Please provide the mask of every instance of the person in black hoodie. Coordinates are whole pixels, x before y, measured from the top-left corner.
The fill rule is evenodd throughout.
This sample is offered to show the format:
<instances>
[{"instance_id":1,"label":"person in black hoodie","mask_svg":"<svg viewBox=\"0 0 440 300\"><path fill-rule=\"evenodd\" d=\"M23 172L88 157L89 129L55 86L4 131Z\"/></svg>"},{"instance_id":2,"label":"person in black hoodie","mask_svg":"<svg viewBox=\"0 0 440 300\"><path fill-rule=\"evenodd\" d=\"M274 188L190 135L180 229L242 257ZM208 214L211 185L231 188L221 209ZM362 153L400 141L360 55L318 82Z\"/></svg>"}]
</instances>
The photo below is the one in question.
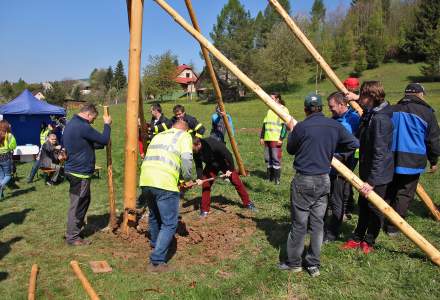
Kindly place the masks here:
<instances>
[{"instance_id":1,"label":"person in black hoodie","mask_svg":"<svg viewBox=\"0 0 440 300\"><path fill-rule=\"evenodd\" d=\"M410 203L414 197L419 179L420 174L424 172L428 161L430 164L430 172L435 172L437 169L437 164L440 153L440 129L433 110L424 100L425 91L422 85L415 83L410 83L405 90L405 96L394 107L393 119L394 127L394 138L393 147L395 162L394 177L389 189L389 194L387 197L393 208L397 213L404 218ZM401 233L394 225L387 223L385 227L386 233L391 236Z\"/></svg>"},{"instance_id":2,"label":"person in black hoodie","mask_svg":"<svg viewBox=\"0 0 440 300\"><path fill-rule=\"evenodd\" d=\"M357 225L352 238L343 245L341 249L348 249L361 248L364 253L367 254L373 251L373 246L383 224L383 216L379 210L366 199L369 193L374 190L379 196L385 199L388 185L392 180L394 172L394 162L392 149L393 139L392 107L385 99L385 92L382 84L378 81L367 81L362 84L359 97L353 93L348 93L346 98L350 101L359 99L359 104L365 108L361 121L358 133L360 143L359 154L359 171L360 177L364 182L358 202L359 208L359 217Z\"/></svg>"},{"instance_id":3,"label":"person in black hoodie","mask_svg":"<svg viewBox=\"0 0 440 300\"><path fill-rule=\"evenodd\" d=\"M151 113L152 117L150 123L149 140L151 141L152 138L159 133L167 130L172 128L172 122L163 115L161 106L159 103L155 103L151 105Z\"/></svg>"},{"instance_id":4,"label":"person in black hoodie","mask_svg":"<svg viewBox=\"0 0 440 300\"><path fill-rule=\"evenodd\" d=\"M186 114L184 106L180 105L176 105L173 109L174 116L171 120L172 124L174 124L177 120L181 120L185 121L188 125L188 133L189 133L194 137L202 138L205 131L205 128L202 123L201 123L194 117L188 114Z\"/></svg>"},{"instance_id":5,"label":"person in black hoodie","mask_svg":"<svg viewBox=\"0 0 440 300\"><path fill-rule=\"evenodd\" d=\"M235 170L233 157L230 151L226 148L225 144L212 137L202 139L195 137L193 140L193 147L194 159L197 175L197 184L202 186L201 217L206 217L210 209L211 195L211 187L214 181L201 181L208 179L215 178L220 171L229 179L236 189L242 201L244 207L253 211L257 211L254 205L251 201L244 185L240 179L239 173ZM202 166L204 162L205 167Z\"/></svg>"}]
</instances>

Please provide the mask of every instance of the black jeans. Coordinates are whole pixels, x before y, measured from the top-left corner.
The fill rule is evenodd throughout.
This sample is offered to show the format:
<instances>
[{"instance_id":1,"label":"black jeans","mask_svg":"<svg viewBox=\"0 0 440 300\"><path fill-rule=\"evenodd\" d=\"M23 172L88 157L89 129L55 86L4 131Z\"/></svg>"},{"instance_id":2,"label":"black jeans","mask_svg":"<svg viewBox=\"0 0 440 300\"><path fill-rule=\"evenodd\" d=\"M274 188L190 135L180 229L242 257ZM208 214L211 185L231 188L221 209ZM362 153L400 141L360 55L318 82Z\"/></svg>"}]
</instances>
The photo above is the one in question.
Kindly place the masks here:
<instances>
[{"instance_id":1,"label":"black jeans","mask_svg":"<svg viewBox=\"0 0 440 300\"><path fill-rule=\"evenodd\" d=\"M411 201L413 200L417 187L418 182L419 180L420 174L410 175L394 174L393 180L388 189L387 196L387 200L395 211L403 218L405 218ZM385 227L385 231L391 233L399 231L396 227L388 222L386 222Z\"/></svg>"},{"instance_id":2,"label":"black jeans","mask_svg":"<svg viewBox=\"0 0 440 300\"><path fill-rule=\"evenodd\" d=\"M84 179L76 177L70 174L67 174L67 178L70 184L69 194L70 196L70 206L68 211L68 215L66 236L66 240L69 244L81 238L79 235L84 224L84 220L90 203L91 198L90 187L90 183L91 179L89 178Z\"/></svg>"},{"instance_id":3,"label":"black jeans","mask_svg":"<svg viewBox=\"0 0 440 300\"><path fill-rule=\"evenodd\" d=\"M383 220L384 218L381 212L371 203L363 196L359 196L358 204L359 206L359 217L357 225L353 235L353 239L358 242L363 241L367 242L370 246L374 245L376 239L379 234L381 228L383 224ZM384 184L385 185L378 185L374 187L374 191L381 197L384 199L386 194L388 185Z\"/></svg>"},{"instance_id":4,"label":"black jeans","mask_svg":"<svg viewBox=\"0 0 440 300\"><path fill-rule=\"evenodd\" d=\"M341 226L343 221L343 217L345 212L345 205L348 198L350 197L351 187L350 183L345 180L342 176L331 176L331 194L330 194L328 207L332 212L331 216L327 220L325 226L325 234L328 239L333 240L337 239L339 235Z\"/></svg>"},{"instance_id":5,"label":"black jeans","mask_svg":"<svg viewBox=\"0 0 440 300\"><path fill-rule=\"evenodd\" d=\"M308 227L310 228L310 245L306 253L304 266L320 266L320 252L323 239L323 234L324 218L328 200L328 196L330 192L330 180L328 174L311 176L296 174L291 184L291 215L292 225L291 230L288 236L287 245L287 254L288 258L286 263L291 266L296 267L302 266L302 254L304 251L304 242Z\"/></svg>"}]
</instances>

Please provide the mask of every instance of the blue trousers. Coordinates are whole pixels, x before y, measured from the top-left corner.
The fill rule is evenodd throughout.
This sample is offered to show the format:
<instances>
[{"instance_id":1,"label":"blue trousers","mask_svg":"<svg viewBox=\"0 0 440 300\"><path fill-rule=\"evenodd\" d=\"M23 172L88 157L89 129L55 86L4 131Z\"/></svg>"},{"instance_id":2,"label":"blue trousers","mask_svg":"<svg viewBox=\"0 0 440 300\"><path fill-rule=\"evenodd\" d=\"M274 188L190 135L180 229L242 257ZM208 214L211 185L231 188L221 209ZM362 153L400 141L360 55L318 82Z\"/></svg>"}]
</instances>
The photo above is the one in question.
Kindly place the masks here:
<instances>
[{"instance_id":1,"label":"blue trousers","mask_svg":"<svg viewBox=\"0 0 440 300\"><path fill-rule=\"evenodd\" d=\"M11 174L12 166L12 161L13 160L9 159L8 160L0 162L0 195L3 195L3 192L5 187L11 179L12 178Z\"/></svg>"},{"instance_id":2,"label":"blue trousers","mask_svg":"<svg viewBox=\"0 0 440 300\"><path fill-rule=\"evenodd\" d=\"M166 263L168 250L177 228L179 211L179 193L151 187L142 187L142 197L146 199L149 210L149 226L151 241L150 240L151 245L154 249L150 256L150 262L154 264L161 264Z\"/></svg>"}]
</instances>

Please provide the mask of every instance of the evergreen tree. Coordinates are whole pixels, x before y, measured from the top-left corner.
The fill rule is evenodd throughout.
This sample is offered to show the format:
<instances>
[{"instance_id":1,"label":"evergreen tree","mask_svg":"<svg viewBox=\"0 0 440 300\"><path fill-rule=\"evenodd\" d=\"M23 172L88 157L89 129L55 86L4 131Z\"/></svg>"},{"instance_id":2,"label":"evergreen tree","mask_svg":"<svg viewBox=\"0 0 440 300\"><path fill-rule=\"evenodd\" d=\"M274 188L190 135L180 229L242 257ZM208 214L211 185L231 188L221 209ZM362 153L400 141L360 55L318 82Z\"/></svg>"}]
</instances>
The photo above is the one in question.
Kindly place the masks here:
<instances>
[{"instance_id":1,"label":"evergreen tree","mask_svg":"<svg viewBox=\"0 0 440 300\"><path fill-rule=\"evenodd\" d=\"M386 47L386 43L384 37L384 28L382 8L382 4L381 0L374 0L372 4L372 11L367 25L366 32L363 37L363 44L366 50L366 59L368 64L368 68L377 68L383 61Z\"/></svg>"},{"instance_id":2,"label":"evergreen tree","mask_svg":"<svg viewBox=\"0 0 440 300\"><path fill-rule=\"evenodd\" d=\"M124 70L123 64L121 60L119 60L116 66L113 77L113 83L112 85L119 91L125 88L125 87L127 83L127 79L125 75Z\"/></svg>"},{"instance_id":3,"label":"evergreen tree","mask_svg":"<svg viewBox=\"0 0 440 300\"><path fill-rule=\"evenodd\" d=\"M322 31L324 26L326 11L325 4L324 6L323 0L314 0L314 1L311 12L310 11L311 17L311 30L313 33L317 33L319 35Z\"/></svg>"},{"instance_id":4,"label":"evergreen tree","mask_svg":"<svg viewBox=\"0 0 440 300\"><path fill-rule=\"evenodd\" d=\"M13 99L14 91L12 84L9 81L5 80L0 86L0 95L4 97L5 99L3 100L10 100L12 97Z\"/></svg>"},{"instance_id":5,"label":"evergreen tree","mask_svg":"<svg viewBox=\"0 0 440 300\"><path fill-rule=\"evenodd\" d=\"M361 73L366 70L368 65L366 57L366 52L364 48L362 48L357 51L355 56L356 58L354 69L355 74L359 76L363 74Z\"/></svg>"},{"instance_id":6,"label":"evergreen tree","mask_svg":"<svg viewBox=\"0 0 440 300\"><path fill-rule=\"evenodd\" d=\"M78 84L74 86L71 94L71 98L74 100L80 100L81 94L81 89L79 84Z\"/></svg>"},{"instance_id":7,"label":"evergreen tree","mask_svg":"<svg viewBox=\"0 0 440 300\"><path fill-rule=\"evenodd\" d=\"M427 65L422 67L421 72L427 77L432 80L440 81L440 24L438 24L437 28L435 33L430 47L428 52L426 61Z\"/></svg>"},{"instance_id":8,"label":"evergreen tree","mask_svg":"<svg viewBox=\"0 0 440 300\"><path fill-rule=\"evenodd\" d=\"M407 32L406 37L406 42L403 48L407 55L413 59L419 61L425 60L429 54L432 42L439 24L440 16L440 0L420 0L419 6L416 12L416 20L412 29Z\"/></svg>"},{"instance_id":9,"label":"evergreen tree","mask_svg":"<svg viewBox=\"0 0 440 300\"><path fill-rule=\"evenodd\" d=\"M112 84L113 80L113 71L111 66L109 66L106 72L104 79L104 83L106 90L109 90Z\"/></svg>"}]
</instances>

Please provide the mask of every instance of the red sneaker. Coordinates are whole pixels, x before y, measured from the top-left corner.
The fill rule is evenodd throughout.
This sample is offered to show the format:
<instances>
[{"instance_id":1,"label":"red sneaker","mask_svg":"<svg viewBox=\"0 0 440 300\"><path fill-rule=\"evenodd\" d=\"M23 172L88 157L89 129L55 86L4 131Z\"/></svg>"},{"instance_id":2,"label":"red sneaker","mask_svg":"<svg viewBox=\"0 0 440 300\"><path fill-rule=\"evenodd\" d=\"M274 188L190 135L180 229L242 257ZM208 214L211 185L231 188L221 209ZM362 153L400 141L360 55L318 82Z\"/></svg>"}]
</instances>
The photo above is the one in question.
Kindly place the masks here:
<instances>
[{"instance_id":1,"label":"red sneaker","mask_svg":"<svg viewBox=\"0 0 440 300\"><path fill-rule=\"evenodd\" d=\"M364 254L368 254L374 251L374 248L372 246L368 245L369 244L365 242L361 242L360 247L362 250Z\"/></svg>"},{"instance_id":2,"label":"red sneaker","mask_svg":"<svg viewBox=\"0 0 440 300\"><path fill-rule=\"evenodd\" d=\"M359 242L351 239L349 240L342 245L341 248L343 250L355 249L360 247L361 246L361 242Z\"/></svg>"}]
</instances>

